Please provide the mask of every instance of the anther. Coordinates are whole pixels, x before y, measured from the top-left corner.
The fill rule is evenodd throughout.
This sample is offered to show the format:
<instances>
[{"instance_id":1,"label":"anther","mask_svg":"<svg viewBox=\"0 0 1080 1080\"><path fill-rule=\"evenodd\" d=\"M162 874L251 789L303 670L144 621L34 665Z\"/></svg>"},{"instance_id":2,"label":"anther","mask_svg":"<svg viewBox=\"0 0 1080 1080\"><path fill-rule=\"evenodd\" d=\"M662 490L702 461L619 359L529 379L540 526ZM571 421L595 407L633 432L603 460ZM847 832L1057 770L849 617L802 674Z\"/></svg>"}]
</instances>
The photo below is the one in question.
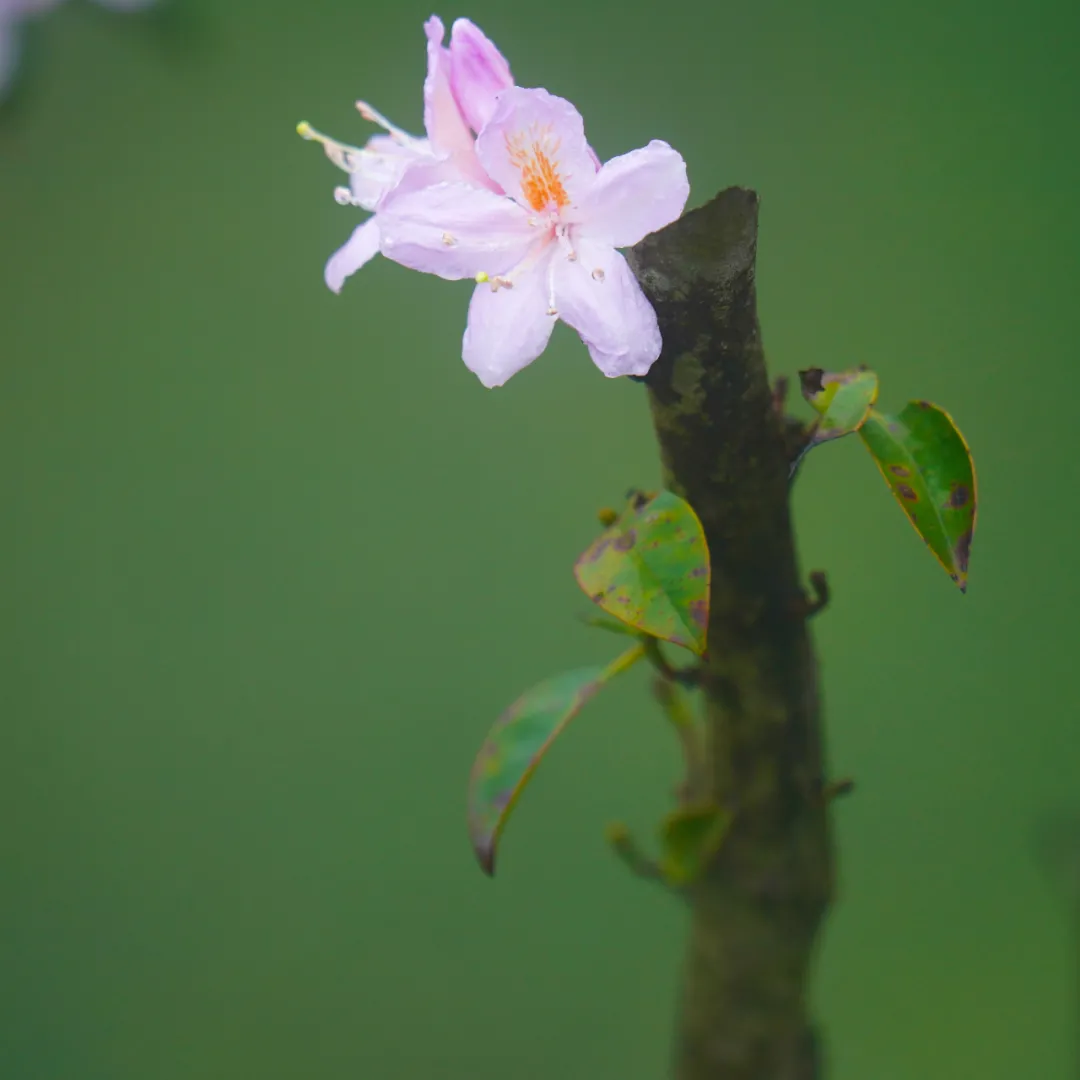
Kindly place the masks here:
<instances>
[{"instance_id":1,"label":"anther","mask_svg":"<svg viewBox=\"0 0 1080 1080\"><path fill-rule=\"evenodd\" d=\"M361 171L363 159L369 152L339 142L313 128L308 122L301 122L296 129L301 138L321 144L328 159L344 171L351 173Z\"/></svg>"}]
</instances>

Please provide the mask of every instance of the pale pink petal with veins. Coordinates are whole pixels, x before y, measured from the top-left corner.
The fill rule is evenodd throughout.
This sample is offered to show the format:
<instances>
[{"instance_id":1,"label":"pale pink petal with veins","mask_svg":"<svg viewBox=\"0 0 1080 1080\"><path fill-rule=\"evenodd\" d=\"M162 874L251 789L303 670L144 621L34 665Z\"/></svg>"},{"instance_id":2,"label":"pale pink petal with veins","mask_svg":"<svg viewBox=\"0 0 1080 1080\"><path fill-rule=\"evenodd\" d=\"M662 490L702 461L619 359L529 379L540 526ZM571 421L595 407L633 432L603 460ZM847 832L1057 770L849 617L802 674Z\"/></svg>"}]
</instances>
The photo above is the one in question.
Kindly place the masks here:
<instances>
[{"instance_id":1,"label":"pale pink petal with veins","mask_svg":"<svg viewBox=\"0 0 1080 1080\"><path fill-rule=\"evenodd\" d=\"M645 147L611 159L602 166L593 183L583 195L576 208L567 215L570 222L579 221L591 237L605 240L614 247L630 247L639 242L643 237L664 227L679 217L689 196L689 185L684 159L665 142L654 140Z\"/></svg>"},{"instance_id":2,"label":"pale pink petal with veins","mask_svg":"<svg viewBox=\"0 0 1080 1080\"><path fill-rule=\"evenodd\" d=\"M417 140L413 143L403 145L388 135L378 135L370 138L363 148L362 165L350 173L350 187L355 204L365 209L374 210L387 192L395 188L408 168L413 164L434 160L426 140Z\"/></svg>"},{"instance_id":3,"label":"pale pink petal with veins","mask_svg":"<svg viewBox=\"0 0 1080 1080\"><path fill-rule=\"evenodd\" d=\"M547 308L544 267L539 267L537 273L523 275L511 287L501 286L497 280L476 285L469 307L467 326L463 339L462 353L465 364L488 389L499 386L539 356L545 350L557 319Z\"/></svg>"},{"instance_id":4,"label":"pale pink petal with veins","mask_svg":"<svg viewBox=\"0 0 1080 1080\"><path fill-rule=\"evenodd\" d=\"M575 240L575 260L555 257L552 284L554 305L561 319L576 330L588 348L592 359L606 376L644 375L659 356L661 349L661 338L655 313L623 256L608 244L583 236Z\"/></svg>"},{"instance_id":5,"label":"pale pink petal with veins","mask_svg":"<svg viewBox=\"0 0 1080 1080\"><path fill-rule=\"evenodd\" d=\"M523 259L536 238L535 231L528 223L526 214L512 201L489 190L462 183L442 183L416 191L392 193L381 206L379 216L383 254L405 266L452 280L474 277L478 274L498 275L508 271Z\"/></svg>"},{"instance_id":6,"label":"pale pink petal with veins","mask_svg":"<svg viewBox=\"0 0 1080 1080\"><path fill-rule=\"evenodd\" d=\"M463 151L472 152L473 138L452 91L450 76L451 59L449 50L442 44L445 32L442 20L433 15L424 25L427 41L428 68L423 90L425 131L436 149L448 154Z\"/></svg>"},{"instance_id":7,"label":"pale pink petal with veins","mask_svg":"<svg viewBox=\"0 0 1080 1080\"><path fill-rule=\"evenodd\" d=\"M489 175L524 207L536 212L557 212L572 204L594 179L596 172L585 137L582 117L571 103L544 90L513 87L501 94L492 118L476 140L477 156Z\"/></svg>"},{"instance_id":8,"label":"pale pink petal with veins","mask_svg":"<svg viewBox=\"0 0 1080 1080\"><path fill-rule=\"evenodd\" d=\"M474 132L479 133L494 113L499 94L513 86L514 82L508 62L480 29L468 19L460 18L453 23L449 48L451 81L454 96L466 121Z\"/></svg>"},{"instance_id":9,"label":"pale pink petal with veins","mask_svg":"<svg viewBox=\"0 0 1080 1080\"><path fill-rule=\"evenodd\" d=\"M375 256L379 250L379 233L377 221L373 216L356 228L345 245L333 254L327 263L324 272L324 278L327 285L333 292L339 293L346 279L358 270Z\"/></svg>"}]
</instances>

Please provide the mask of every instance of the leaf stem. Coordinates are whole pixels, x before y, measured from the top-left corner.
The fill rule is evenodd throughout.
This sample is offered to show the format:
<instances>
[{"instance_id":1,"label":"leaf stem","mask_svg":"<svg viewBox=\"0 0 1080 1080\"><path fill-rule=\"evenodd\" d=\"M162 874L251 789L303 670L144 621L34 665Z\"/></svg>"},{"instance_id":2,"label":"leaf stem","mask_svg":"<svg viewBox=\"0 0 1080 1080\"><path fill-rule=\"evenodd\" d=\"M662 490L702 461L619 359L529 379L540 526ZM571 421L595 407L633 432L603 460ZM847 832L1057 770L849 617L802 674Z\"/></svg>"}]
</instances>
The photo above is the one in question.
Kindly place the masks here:
<instances>
[{"instance_id":1,"label":"leaf stem","mask_svg":"<svg viewBox=\"0 0 1080 1080\"><path fill-rule=\"evenodd\" d=\"M683 780L677 791L678 802L685 806L701 801L709 795L709 783L704 742L695 716L688 704L685 693L676 683L658 674L653 680L653 692L675 732L682 750L685 771Z\"/></svg>"},{"instance_id":2,"label":"leaf stem","mask_svg":"<svg viewBox=\"0 0 1080 1080\"><path fill-rule=\"evenodd\" d=\"M606 838L609 845L622 862L637 876L666 885L666 880L657 862L645 854L624 823L615 821L606 828Z\"/></svg>"},{"instance_id":3,"label":"leaf stem","mask_svg":"<svg viewBox=\"0 0 1080 1080\"><path fill-rule=\"evenodd\" d=\"M663 652L659 640L650 636L642 635L648 658L657 670L666 679L683 687L692 688L699 686L701 675L701 664L693 664L683 668L677 668L668 661Z\"/></svg>"}]
</instances>

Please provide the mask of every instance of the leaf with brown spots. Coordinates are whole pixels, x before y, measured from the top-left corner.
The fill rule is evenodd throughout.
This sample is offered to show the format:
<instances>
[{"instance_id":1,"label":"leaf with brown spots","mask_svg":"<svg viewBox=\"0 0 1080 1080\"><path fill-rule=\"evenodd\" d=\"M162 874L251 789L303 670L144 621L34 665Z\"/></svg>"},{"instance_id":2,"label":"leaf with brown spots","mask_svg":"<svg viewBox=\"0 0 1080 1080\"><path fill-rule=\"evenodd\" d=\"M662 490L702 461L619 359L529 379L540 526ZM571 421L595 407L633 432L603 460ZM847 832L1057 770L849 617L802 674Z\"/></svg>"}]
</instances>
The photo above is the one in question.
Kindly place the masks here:
<instances>
[{"instance_id":1,"label":"leaf with brown spots","mask_svg":"<svg viewBox=\"0 0 1080 1080\"><path fill-rule=\"evenodd\" d=\"M802 396L820 415L811 435L808 449L815 445L853 433L859 429L868 416L878 397L878 377L874 372L864 367L840 373L825 372L820 367L799 371Z\"/></svg>"},{"instance_id":2,"label":"leaf with brown spots","mask_svg":"<svg viewBox=\"0 0 1080 1080\"><path fill-rule=\"evenodd\" d=\"M709 555L701 522L687 502L666 490L650 498L634 497L625 513L580 556L573 571L580 587L601 609L642 633L685 647L700 655L705 651L709 604L710 568Z\"/></svg>"},{"instance_id":3,"label":"leaf with brown spots","mask_svg":"<svg viewBox=\"0 0 1080 1080\"><path fill-rule=\"evenodd\" d=\"M919 534L959 588L966 592L970 551L976 517L976 477L969 447L950 416L943 410L925 401L910 402L896 417L872 411L858 432L900 505Z\"/></svg>"},{"instance_id":4,"label":"leaf with brown spots","mask_svg":"<svg viewBox=\"0 0 1080 1080\"><path fill-rule=\"evenodd\" d=\"M629 668L646 654L644 646L638 643L607 666L581 669L547 679L528 690L505 710L490 730L475 760L468 789L468 828L473 849L484 872L493 876L497 842L509 816L542 758L556 738L579 711L608 681Z\"/></svg>"},{"instance_id":5,"label":"leaf with brown spots","mask_svg":"<svg viewBox=\"0 0 1080 1080\"><path fill-rule=\"evenodd\" d=\"M816 446L855 433L865 421L877 399L878 391L878 375L864 367L838 373L827 372L820 368L805 369L799 372L802 395L819 415L816 421L800 438L789 466L789 477L793 478L806 455Z\"/></svg>"},{"instance_id":6,"label":"leaf with brown spots","mask_svg":"<svg viewBox=\"0 0 1080 1080\"><path fill-rule=\"evenodd\" d=\"M640 632L622 621L599 614L588 614L580 617L582 622L588 626L604 630L617 635L633 637L641 639Z\"/></svg>"}]
</instances>

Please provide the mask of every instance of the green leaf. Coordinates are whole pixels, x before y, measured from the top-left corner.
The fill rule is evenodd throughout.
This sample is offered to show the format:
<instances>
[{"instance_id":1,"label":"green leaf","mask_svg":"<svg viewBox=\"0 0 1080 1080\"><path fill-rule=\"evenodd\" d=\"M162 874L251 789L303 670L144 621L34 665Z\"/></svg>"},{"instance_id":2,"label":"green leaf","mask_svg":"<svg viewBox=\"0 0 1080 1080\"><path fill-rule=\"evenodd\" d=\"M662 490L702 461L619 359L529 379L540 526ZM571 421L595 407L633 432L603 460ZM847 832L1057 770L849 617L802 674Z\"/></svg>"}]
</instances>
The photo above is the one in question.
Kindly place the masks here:
<instances>
[{"instance_id":1,"label":"green leaf","mask_svg":"<svg viewBox=\"0 0 1080 1080\"><path fill-rule=\"evenodd\" d=\"M666 816L661 828L662 853L660 868L665 879L674 885L686 885L697 879L709 861L718 850L726 835L731 821L729 813L711 802L676 810Z\"/></svg>"},{"instance_id":2,"label":"green leaf","mask_svg":"<svg viewBox=\"0 0 1080 1080\"><path fill-rule=\"evenodd\" d=\"M818 367L799 372L803 397L821 416L811 434L807 448L856 432L865 421L877 399L878 393L878 379L875 373L865 368L861 368L840 373L825 372Z\"/></svg>"},{"instance_id":3,"label":"green leaf","mask_svg":"<svg viewBox=\"0 0 1080 1080\"><path fill-rule=\"evenodd\" d=\"M640 637L640 632L634 628L621 621L596 614L580 616L581 620L585 625L601 629L622 636Z\"/></svg>"},{"instance_id":4,"label":"green leaf","mask_svg":"<svg viewBox=\"0 0 1080 1080\"><path fill-rule=\"evenodd\" d=\"M970 450L949 414L926 401L913 401L896 416L873 411L858 432L893 493L912 524L961 591L966 591L970 550L976 519L976 478Z\"/></svg>"},{"instance_id":5,"label":"green leaf","mask_svg":"<svg viewBox=\"0 0 1080 1080\"><path fill-rule=\"evenodd\" d=\"M702 524L689 504L669 491L651 497L632 500L630 508L583 553L574 566L575 578L582 589L601 609L639 631L687 648L700 655L705 651L709 604L710 562Z\"/></svg>"},{"instance_id":6,"label":"green leaf","mask_svg":"<svg viewBox=\"0 0 1080 1080\"><path fill-rule=\"evenodd\" d=\"M468 796L468 827L473 848L484 872L493 876L497 842L521 794L550 745L587 701L595 695L608 681L629 668L644 655L644 647L639 644L625 652L606 667L591 667L565 673L543 681L523 694L495 722L477 756L470 777Z\"/></svg>"}]
</instances>

